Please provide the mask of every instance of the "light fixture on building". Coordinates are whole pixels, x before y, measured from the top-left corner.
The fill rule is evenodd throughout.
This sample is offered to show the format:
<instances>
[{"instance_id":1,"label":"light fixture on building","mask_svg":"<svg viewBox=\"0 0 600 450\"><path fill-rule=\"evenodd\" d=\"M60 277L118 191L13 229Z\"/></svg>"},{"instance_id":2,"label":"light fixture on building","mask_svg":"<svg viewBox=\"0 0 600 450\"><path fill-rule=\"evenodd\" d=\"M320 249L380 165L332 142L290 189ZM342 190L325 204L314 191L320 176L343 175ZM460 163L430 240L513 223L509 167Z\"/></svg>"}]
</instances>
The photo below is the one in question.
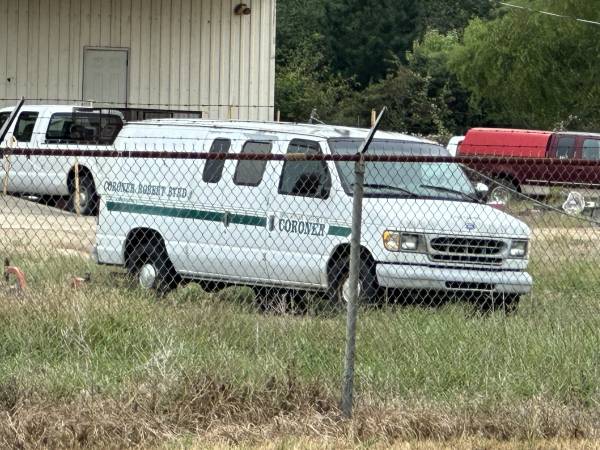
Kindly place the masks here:
<instances>
[{"instance_id":1,"label":"light fixture on building","mask_svg":"<svg viewBox=\"0 0 600 450\"><path fill-rule=\"evenodd\" d=\"M246 15L250 15L251 13L251 9L248 5L244 3L240 3L235 7L234 12L237 15L241 15L239 16Z\"/></svg>"}]
</instances>

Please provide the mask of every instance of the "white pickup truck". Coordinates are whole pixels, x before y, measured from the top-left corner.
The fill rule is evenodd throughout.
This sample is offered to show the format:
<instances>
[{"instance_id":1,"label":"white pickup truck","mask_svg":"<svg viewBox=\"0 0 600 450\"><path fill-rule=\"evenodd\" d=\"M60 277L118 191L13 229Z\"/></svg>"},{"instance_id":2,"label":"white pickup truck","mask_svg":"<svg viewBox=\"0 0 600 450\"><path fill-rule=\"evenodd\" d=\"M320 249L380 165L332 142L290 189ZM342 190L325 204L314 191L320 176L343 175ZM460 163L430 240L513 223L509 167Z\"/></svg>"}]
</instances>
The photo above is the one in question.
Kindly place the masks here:
<instances>
[{"instance_id":1,"label":"white pickup truck","mask_svg":"<svg viewBox=\"0 0 600 450\"><path fill-rule=\"evenodd\" d=\"M105 149L112 144L123 126L123 116L117 111L109 111L70 105L28 105L22 107L15 119L8 129L5 138L0 144L0 148L75 150L94 150ZM75 176L76 159L71 157L39 156L34 154L26 156L16 155L8 156L0 176L9 193L43 196L69 196L69 205L74 211L76 203ZM76 160L79 168L79 209L82 214L96 214L98 202L95 180L97 160L81 157ZM10 116L14 107L0 109L0 129Z\"/></svg>"}]
</instances>

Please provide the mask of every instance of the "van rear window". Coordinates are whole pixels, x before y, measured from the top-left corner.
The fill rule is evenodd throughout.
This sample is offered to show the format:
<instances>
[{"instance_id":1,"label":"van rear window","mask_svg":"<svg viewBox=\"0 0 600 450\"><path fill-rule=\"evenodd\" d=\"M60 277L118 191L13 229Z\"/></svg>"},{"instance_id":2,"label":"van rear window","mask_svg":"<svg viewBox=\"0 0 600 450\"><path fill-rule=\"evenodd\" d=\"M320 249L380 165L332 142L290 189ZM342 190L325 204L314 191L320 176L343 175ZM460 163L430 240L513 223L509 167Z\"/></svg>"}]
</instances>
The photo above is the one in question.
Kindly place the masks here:
<instances>
[{"instance_id":1,"label":"van rear window","mask_svg":"<svg viewBox=\"0 0 600 450\"><path fill-rule=\"evenodd\" d=\"M267 160L240 160L237 165L234 177L234 182L236 185L256 187L261 183L267 164ZM249 141L245 143L241 153L244 154L268 154L271 152L272 144L268 142Z\"/></svg>"},{"instance_id":2,"label":"van rear window","mask_svg":"<svg viewBox=\"0 0 600 450\"><path fill-rule=\"evenodd\" d=\"M46 143L74 144L101 145L110 145L113 143L123 126L122 118L117 115L91 113L58 113L51 116L46 135Z\"/></svg>"},{"instance_id":3,"label":"van rear window","mask_svg":"<svg viewBox=\"0 0 600 450\"><path fill-rule=\"evenodd\" d=\"M224 159L220 160L207 160L203 172L203 181L207 183L218 183L221 179L225 161ZM215 139L211 147L210 153L228 154L231 146L231 141L227 139Z\"/></svg>"}]
</instances>

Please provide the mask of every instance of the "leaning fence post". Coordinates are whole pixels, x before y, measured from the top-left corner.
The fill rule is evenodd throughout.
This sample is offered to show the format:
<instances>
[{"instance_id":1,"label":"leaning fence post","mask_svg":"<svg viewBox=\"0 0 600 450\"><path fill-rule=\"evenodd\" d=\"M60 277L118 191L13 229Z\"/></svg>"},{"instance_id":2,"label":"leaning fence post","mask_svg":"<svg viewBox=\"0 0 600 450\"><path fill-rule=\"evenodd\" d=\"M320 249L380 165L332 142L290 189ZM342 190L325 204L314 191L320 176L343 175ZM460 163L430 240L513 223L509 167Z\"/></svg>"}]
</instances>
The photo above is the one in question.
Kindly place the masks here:
<instances>
[{"instance_id":1,"label":"leaning fence post","mask_svg":"<svg viewBox=\"0 0 600 450\"><path fill-rule=\"evenodd\" d=\"M360 255L363 193L364 195L364 181L365 167L364 156L370 145L380 124L382 118L386 110L384 107L359 151L359 159L355 165L355 179L353 191L353 203L351 249L349 278L350 288L347 310L346 344L341 407L343 416L347 418L352 417L354 386L354 376L356 341L356 327L358 311L359 293Z\"/></svg>"},{"instance_id":2,"label":"leaning fence post","mask_svg":"<svg viewBox=\"0 0 600 450\"><path fill-rule=\"evenodd\" d=\"M3 165L4 170L3 185L3 194L5 197L8 193L9 176L11 167L10 156L9 154L5 154L3 160L4 158Z\"/></svg>"},{"instance_id":3,"label":"leaning fence post","mask_svg":"<svg viewBox=\"0 0 600 450\"><path fill-rule=\"evenodd\" d=\"M80 188L80 184L79 165L78 160L76 157L74 167L74 181L75 187L74 200L75 212L77 216L80 216L81 210Z\"/></svg>"}]
</instances>

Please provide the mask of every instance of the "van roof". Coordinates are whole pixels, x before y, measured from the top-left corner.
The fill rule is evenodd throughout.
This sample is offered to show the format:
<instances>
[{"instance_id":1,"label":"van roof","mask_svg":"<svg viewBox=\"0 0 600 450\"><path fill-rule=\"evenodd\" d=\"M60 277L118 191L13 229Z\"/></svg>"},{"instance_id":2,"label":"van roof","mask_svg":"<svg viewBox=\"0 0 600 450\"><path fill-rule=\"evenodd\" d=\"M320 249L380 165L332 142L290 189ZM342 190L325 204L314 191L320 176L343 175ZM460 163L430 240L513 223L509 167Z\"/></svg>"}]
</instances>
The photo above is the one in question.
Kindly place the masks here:
<instances>
[{"instance_id":1,"label":"van roof","mask_svg":"<svg viewBox=\"0 0 600 450\"><path fill-rule=\"evenodd\" d=\"M71 113L75 109L90 109L90 106L82 105L68 105L64 104L62 105L23 105L20 111L31 112L39 112L50 111L53 113L64 113L66 112ZM7 112L12 112L15 107L5 107L0 109L0 113ZM114 112L109 108L97 107L92 107L91 109L99 109Z\"/></svg>"},{"instance_id":2,"label":"van roof","mask_svg":"<svg viewBox=\"0 0 600 450\"><path fill-rule=\"evenodd\" d=\"M78 108L83 107L78 105L23 105L21 109L23 111L28 111L39 112L44 111L50 109L56 112L71 112L74 108ZM0 108L0 112L12 112L15 107L6 107L1 109Z\"/></svg>"},{"instance_id":3,"label":"van roof","mask_svg":"<svg viewBox=\"0 0 600 450\"><path fill-rule=\"evenodd\" d=\"M232 120L225 121L201 119L152 119L143 121L129 123L123 128L124 133L134 128L155 126L156 127L191 127L220 129L236 131L252 131L270 133L283 133L325 139L347 138L352 139L363 139L367 137L369 129L329 125L321 125L279 122L242 121ZM378 139L400 140L412 142L418 142L438 144L434 142L400 133L379 131L376 135Z\"/></svg>"}]
</instances>

